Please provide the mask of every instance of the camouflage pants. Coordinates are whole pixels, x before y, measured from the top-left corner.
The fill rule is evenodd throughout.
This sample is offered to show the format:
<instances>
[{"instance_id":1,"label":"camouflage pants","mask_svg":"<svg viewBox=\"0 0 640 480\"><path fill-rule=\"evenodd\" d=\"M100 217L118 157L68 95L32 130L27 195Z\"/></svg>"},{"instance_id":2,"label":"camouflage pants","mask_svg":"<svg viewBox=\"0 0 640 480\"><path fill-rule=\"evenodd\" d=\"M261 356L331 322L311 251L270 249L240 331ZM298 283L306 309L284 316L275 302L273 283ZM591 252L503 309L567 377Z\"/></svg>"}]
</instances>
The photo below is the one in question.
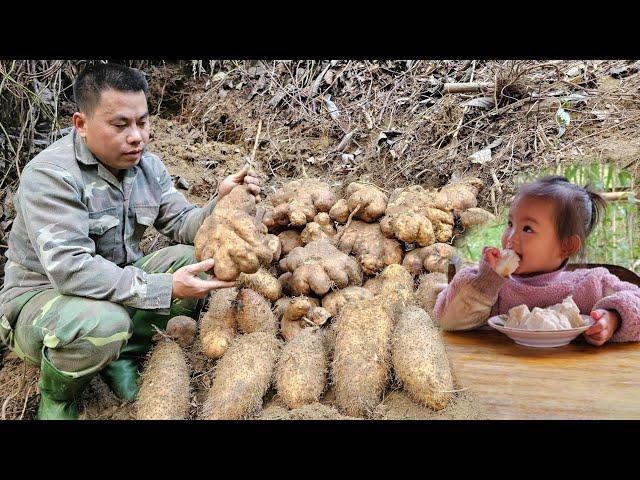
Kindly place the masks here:
<instances>
[{"instance_id":1,"label":"camouflage pants","mask_svg":"<svg viewBox=\"0 0 640 480\"><path fill-rule=\"evenodd\" d=\"M78 377L96 373L102 369L110 362L126 352L130 356L143 356L151 345L151 339L155 333L154 325L162 329L173 316L180 315L193 316L202 305L202 301L194 298L173 299L169 314L161 315L151 310L139 310L110 302L60 294L56 289L46 289L37 293L27 292L11 302L24 302L12 331L0 327L1 338L19 357L40 367L42 351L47 348L46 356L56 368L69 376ZM133 265L149 273L171 273L184 266L195 262L194 247L185 245L176 245L153 252L137 261Z\"/></svg>"}]
</instances>

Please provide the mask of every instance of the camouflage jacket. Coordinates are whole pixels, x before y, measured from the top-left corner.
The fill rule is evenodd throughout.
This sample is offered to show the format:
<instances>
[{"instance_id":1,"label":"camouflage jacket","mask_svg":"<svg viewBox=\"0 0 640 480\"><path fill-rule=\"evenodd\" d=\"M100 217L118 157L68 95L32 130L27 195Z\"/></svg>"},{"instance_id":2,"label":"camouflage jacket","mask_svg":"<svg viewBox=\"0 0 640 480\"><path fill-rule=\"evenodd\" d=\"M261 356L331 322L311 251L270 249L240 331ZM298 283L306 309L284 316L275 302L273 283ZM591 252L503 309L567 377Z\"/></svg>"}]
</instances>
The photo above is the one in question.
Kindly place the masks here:
<instances>
[{"instance_id":1,"label":"camouflage jacket","mask_svg":"<svg viewBox=\"0 0 640 480\"><path fill-rule=\"evenodd\" d=\"M215 206L215 198L200 208L189 203L181 192L177 191L165 167L158 157L145 150L138 165L125 171L122 183L93 156L75 130L32 158L22 173L20 185L14 199L16 217L9 237L4 287L0 293L0 311L3 304L35 288L55 288L63 294L110 301L138 309L154 309L167 314L171 301L172 277L170 273L148 273L130 265L143 256L139 243L145 230L152 225L161 233L180 243L191 244L199 227Z\"/></svg>"}]
</instances>

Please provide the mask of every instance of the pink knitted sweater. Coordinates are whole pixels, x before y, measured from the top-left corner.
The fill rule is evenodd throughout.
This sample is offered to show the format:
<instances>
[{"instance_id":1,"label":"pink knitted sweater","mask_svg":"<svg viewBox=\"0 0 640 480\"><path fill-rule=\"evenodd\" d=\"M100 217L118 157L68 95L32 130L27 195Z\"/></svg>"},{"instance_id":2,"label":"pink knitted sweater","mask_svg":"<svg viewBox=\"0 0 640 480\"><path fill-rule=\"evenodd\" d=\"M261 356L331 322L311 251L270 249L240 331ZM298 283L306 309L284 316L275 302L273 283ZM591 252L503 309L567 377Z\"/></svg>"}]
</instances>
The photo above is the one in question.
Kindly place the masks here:
<instances>
[{"instance_id":1,"label":"pink knitted sweater","mask_svg":"<svg viewBox=\"0 0 640 480\"><path fill-rule=\"evenodd\" d=\"M517 305L526 304L529 308L538 307L544 308L562 301L567 295L571 295L583 315L597 309L617 310L621 318L621 324L610 341L617 342L640 341L640 287L624 282L604 268L582 269L567 272L564 267L554 272L527 277L515 275L505 278L497 274L483 258L478 267L466 268L457 273L450 285L439 294L434 310L435 317L439 320L450 304L463 287L469 285L492 301L497 297L490 314L485 321L491 316L507 313L509 309Z\"/></svg>"}]
</instances>

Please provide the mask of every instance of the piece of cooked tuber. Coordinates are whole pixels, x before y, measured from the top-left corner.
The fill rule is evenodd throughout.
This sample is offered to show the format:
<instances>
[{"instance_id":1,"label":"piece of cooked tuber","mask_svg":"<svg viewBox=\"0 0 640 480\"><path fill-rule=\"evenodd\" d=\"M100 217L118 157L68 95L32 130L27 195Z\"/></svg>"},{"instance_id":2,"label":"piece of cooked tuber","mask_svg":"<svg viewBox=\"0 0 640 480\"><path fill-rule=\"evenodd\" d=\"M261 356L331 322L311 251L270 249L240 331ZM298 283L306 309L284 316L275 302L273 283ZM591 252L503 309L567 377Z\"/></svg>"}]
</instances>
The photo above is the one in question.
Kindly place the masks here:
<instances>
[{"instance_id":1,"label":"piece of cooked tuber","mask_svg":"<svg viewBox=\"0 0 640 480\"><path fill-rule=\"evenodd\" d=\"M379 223L368 223L361 221L353 221L340 232L337 244L338 249L344 253L354 255L358 260L365 274L374 275L379 272L387 266L393 264L399 264L402 262L403 252L401 244L397 240L385 237L382 233L380 229Z\"/></svg>"},{"instance_id":2,"label":"piece of cooked tuber","mask_svg":"<svg viewBox=\"0 0 640 480\"><path fill-rule=\"evenodd\" d=\"M236 187L218 202L213 211L205 220L199 229L194 240L195 252L197 261L213 258L215 262L212 273L220 280L229 281L235 280L241 272L246 273L254 273L263 265L269 265L277 252L277 245L273 238L267 237L267 227L255 219L255 198L244 184Z\"/></svg>"},{"instance_id":3,"label":"piece of cooked tuber","mask_svg":"<svg viewBox=\"0 0 640 480\"><path fill-rule=\"evenodd\" d=\"M362 285L362 271L358 263L354 259L343 253L325 239L321 239L310 243L304 247L299 247L290 252L279 264L281 270L285 272L283 280L287 290L294 296L314 294L320 296L325 295L334 285L338 288L344 288L349 285ZM291 276L285 275L290 272Z\"/></svg>"},{"instance_id":4,"label":"piece of cooked tuber","mask_svg":"<svg viewBox=\"0 0 640 480\"><path fill-rule=\"evenodd\" d=\"M495 272L504 277L507 277L517 270L520 262L520 258L518 254L511 249L504 249L500 250L499 257L494 268Z\"/></svg>"}]
</instances>

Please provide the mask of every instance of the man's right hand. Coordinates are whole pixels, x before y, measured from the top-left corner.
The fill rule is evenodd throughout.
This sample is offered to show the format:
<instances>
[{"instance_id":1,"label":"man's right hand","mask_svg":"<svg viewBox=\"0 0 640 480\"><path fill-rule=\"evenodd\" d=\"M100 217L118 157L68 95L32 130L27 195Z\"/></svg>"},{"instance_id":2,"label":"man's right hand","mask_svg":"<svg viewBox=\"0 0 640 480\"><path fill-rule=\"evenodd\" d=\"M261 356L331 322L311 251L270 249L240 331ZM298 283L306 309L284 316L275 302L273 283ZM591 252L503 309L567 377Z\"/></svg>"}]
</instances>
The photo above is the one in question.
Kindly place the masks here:
<instances>
[{"instance_id":1,"label":"man's right hand","mask_svg":"<svg viewBox=\"0 0 640 480\"><path fill-rule=\"evenodd\" d=\"M223 288L233 287L236 282L228 282L219 280L215 278L208 280L201 279L197 274L213 269L214 263L214 259L208 259L198 263L187 265L179 269L173 274L172 293L172 298L204 298L210 291Z\"/></svg>"}]
</instances>

